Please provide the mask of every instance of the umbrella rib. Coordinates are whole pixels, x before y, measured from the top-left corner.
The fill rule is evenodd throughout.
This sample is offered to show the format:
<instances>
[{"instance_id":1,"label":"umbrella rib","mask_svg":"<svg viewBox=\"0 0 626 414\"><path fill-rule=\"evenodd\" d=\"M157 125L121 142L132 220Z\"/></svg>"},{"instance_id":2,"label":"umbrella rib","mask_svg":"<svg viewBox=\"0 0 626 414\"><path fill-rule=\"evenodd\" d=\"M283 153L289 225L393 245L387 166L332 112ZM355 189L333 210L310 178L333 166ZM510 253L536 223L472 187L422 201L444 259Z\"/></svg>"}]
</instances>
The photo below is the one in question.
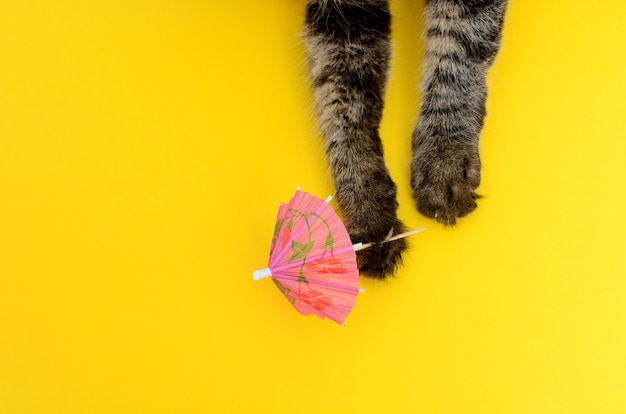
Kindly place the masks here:
<instances>
[{"instance_id":1,"label":"umbrella rib","mask_svg":"<svg viewBox=\"0 0 626 414\"><path fill-rule=\"evenodd\" d=\"M271 267L273 272L279 272L284 270L291 269L298 267L302 264L301 261L297 261L279 266ZM347 252L354 251L354 246L350 245L335 250L330 253L332 255L340 255ZM314 262L323 258L329 254L327 250L321 254L309 257L306 259L308 263Z\"/></svg>"},{"instance_id":2,"label":"umbrella rib","mask_svg":"<svg viewBox=\"0 0 626 414\"><path fill-rule=\"evenodd\" d=\"M359 292L361 288L355 287L351 287L330 282L326 282L313 279L307 279L307 282L303 283L308 283L316 285L324 286L352 292ZM278 276L274 275L273 278L277 279L281 279L293 281L298 281L299 279L298 277L285 275L280 275Z\"/></svg>"}]
</instances>

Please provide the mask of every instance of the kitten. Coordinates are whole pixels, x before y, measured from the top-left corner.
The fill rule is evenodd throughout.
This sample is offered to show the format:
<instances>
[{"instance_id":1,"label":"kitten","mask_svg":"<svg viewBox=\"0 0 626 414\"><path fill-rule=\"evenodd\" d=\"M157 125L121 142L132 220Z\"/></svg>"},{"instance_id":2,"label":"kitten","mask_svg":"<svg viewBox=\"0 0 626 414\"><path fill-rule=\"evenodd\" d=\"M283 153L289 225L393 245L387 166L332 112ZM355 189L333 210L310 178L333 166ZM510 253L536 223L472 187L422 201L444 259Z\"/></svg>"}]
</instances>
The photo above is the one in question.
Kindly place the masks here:
<instances>
[{"instance_id":1,"label":"kitten","mask_svg":"<svg viewBox=\"0 0 626 414\"><path fill-rule=\"evenodd\" d=\"M320 125L335 186L336 199L353 242L381 242L392 232L396 234L406 229L397 216L396 187L384 162L382 144L378 131L383 109L383 99L389 66L391 17L388 0L307 0L305 23L305 45L308 55L310 76ZM423 64L422 94L423 102L412 140L411 184L419 213L450 226L477 207L475 190L480 182L479 136L485 115L486 73L498 51L507 0L427 0L425 12L426 52ZM376 245L357 254L359 268L364 275L382 279L394 272L407 245L405 239Z\"/></svg>"}]
</instances>

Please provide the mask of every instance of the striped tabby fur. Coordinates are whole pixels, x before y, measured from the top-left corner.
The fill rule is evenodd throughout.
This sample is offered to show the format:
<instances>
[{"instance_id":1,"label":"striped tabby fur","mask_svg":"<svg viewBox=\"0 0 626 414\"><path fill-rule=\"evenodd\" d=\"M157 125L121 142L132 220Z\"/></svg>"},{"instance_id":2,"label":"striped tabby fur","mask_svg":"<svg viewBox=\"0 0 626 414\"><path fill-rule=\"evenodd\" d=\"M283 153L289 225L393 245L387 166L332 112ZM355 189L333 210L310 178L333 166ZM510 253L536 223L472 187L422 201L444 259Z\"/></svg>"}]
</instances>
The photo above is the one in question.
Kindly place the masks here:
<instances>
[{"instance_id":1,"label":"striped tabby fur","mask_svg":"<svg viewBox=\"0 0 626 414\"><path fill-rule=\"evenodd\" d=\"M396 187L384 163L382 143L378 131L384 104L383 100L390 59L391 18L388 0L309 0L306 9L305 41L316 108L336 189L336 198L353 242L383 241L391 232L398 234L405 228L397 216ZM457 218L465 216L476 208L476 190L480 181L480 165L478 141L485 114L486 85L485 76L499 48L501 31L507 0L429 0L426 5L426 51L422 81L423 101L412 142L411 183L418 211L447 225L455 224ZM376 278L384 278L394 272L406 247L404 239L389 243L379 244L358 253L358 265L363 274Z\"/></svg>"}]
</instances>

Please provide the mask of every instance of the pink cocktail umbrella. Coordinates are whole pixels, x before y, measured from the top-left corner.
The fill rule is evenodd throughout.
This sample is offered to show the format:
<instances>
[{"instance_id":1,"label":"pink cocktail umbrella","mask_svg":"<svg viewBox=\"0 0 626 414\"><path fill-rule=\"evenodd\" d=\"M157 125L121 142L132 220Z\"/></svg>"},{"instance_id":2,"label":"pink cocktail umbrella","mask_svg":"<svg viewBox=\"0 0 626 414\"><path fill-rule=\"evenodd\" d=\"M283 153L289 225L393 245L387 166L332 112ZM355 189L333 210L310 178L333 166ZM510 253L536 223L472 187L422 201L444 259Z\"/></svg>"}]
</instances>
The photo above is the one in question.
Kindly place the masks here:
<instances>
[{"instance_id":1,"label":"pink cocktail umbrella","mask_svg":"<svg viewBox=\"0 0 626 414\"><path fill-rule=\"evenodd\" d=\"M328 204L330 196L326 201L298 189L289 203L280 205L271 246L268 267L254 272L253 279L257 280L270 277L290 303L303 315L314 314L321 318L328 318L342 325L345 319L354 306L357 296L360 291L355 251L369 247L371 244L360 244L353 245L345 227L336 213ZM418 229L387 238L386 242L398 239L418 232L424 229Z\"/></svg>"}]
</instances>

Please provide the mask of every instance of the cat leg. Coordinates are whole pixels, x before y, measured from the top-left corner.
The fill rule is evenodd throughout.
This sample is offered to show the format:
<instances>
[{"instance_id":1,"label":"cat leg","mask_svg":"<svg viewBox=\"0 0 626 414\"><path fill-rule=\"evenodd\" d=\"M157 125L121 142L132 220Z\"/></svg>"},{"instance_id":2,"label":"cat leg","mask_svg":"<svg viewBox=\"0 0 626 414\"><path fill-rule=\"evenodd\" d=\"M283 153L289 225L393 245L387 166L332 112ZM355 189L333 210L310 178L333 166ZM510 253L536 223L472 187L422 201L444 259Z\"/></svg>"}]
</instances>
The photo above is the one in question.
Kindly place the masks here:
<instances>
[{"instance_id":1,"label":"cat leg","mask_svg":"<svg viewBox=\"0 0 626 414\"><path fill-rule=\"evenodd\" d=\"M327 156L335 187L335 197L353 242L381 242L392 232L396 234L403 231L404 227L397 217L396 187L390 176L383 159L383 149L378 130L383 108L383 98L390 58L390 14L387 0L309 0L306 9L305 44L309 61L309 69L320 126L324 139ZM383 244L378 244L357 253L357 262L362 273L370 277L383 278L393 273L407 244L403 239Z\"/></svg>"},{"instance_id":2,"label":"cat leg","mask_svg":"<svg viewBox=\"0 0 626 414\"><path fill-rule=\"evenodd\" d=\"M503 21L507 0L429 0L426 7L426 54L424 59L422 84L423 102L412 140L413 151L411 183L418 210L424 215L447 225L455 225L456 219L466 215L477 208L475 191L480 182L479 135L483 127L487 91L486 84L486 72L491 65L499 48Z\"/></svg>"}]
</instances>

